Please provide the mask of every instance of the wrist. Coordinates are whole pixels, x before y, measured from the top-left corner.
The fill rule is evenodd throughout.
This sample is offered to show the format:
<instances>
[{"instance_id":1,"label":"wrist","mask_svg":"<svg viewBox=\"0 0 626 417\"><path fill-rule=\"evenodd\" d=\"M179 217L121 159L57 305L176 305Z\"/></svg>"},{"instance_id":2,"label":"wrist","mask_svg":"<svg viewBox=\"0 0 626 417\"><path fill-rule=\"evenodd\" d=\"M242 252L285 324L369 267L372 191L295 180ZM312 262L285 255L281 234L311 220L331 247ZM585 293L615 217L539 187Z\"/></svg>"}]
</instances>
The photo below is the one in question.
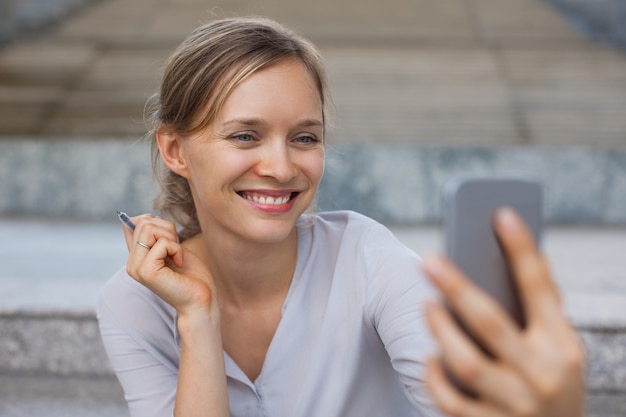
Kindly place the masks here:
<instances>
[{"instance_id":1,"label":"wrist","mask_svg":"<svg viewBox=\"0 0 626 417\"><path fill-rule=\"evenodd\" d=\"M220 317L219 308L205 307L207 308L196 308L178 312L177 323L178 332L184 341L190 337L212 331L219 335L221 334L220 323Z\"/></svg>"}]
</instances>

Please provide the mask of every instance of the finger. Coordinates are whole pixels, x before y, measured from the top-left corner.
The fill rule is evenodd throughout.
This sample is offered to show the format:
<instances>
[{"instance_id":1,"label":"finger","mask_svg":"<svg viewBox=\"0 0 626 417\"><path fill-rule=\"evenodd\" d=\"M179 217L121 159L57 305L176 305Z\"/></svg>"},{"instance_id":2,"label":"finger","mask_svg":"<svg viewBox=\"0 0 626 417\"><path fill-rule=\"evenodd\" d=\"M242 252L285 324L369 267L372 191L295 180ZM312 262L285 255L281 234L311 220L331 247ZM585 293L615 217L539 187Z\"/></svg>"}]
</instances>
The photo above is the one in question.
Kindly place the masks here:
<instances>
[{"instance_id":1,"label":"finger","mask_svg":"<svg viewBox=\"0 0 626 417\"><path fill-rule=\"evenodd\" d=\"M500 332L494 329L493 334L479 334L491 344L492 348L505 358L501 360L489 360L477 346L472 343L450 315L444 308L433 303L428 303L426 313L428 323L434 336L440 343L445 361L450 371L462 385L468 387L482 399L496 404L503 409L511 410L522 415L533 408L536 404L536 399L531 388L527 384L525 378L517 372L520 362L524 363L526 349L520 334L516 332L509 343L505 344L499 337ZM483 321L488 323L494 313L487 313ZM485 329L480 330L488 333L493 326L485 325ZM509 329L514 327L512 321L509 325ZM480 320L473 324L479 326ZM496 345L500 341L502 345Z\"/></svg>"},{"instance_id":2,"label":"finger","mask_svg":"<svg viewBox=\"0 0 626 417\"><path fill-rule=\"evenodd\" d=\"M477 378L480 378L480 373L486 364L487 360L483 355L478 347L473 343L469 339L460 329L445 309L440 305L434 302L428 302L426 306L426 316L429 327L434 337L439 343L444 360L449 370L458 381L466 388L474 390L473 384Z\"/></svg>"},{"instance_id":3,"label":"finger","mask_svg":"<svg viewBox=\"0 0 626 417\"><path fill-rule=\"evenodd\" d=\"M132 271L138 271L144 265L152 262L152 265L167 266L171 268L182 269L184 265L184 253L179 243L166 238L161 237L152 245L148 245L141 241L137 240L135 248L132 249L127 263L127 270L132 277L138 273ZM171 250L166 251L154 249L160 241L171 242L177 250Z\"/></svg>"},{"instance_id":4,"label":"finger","mask_svg":"<svg viewBox=\"0 0 626 417\"><path fill-rule=\"evenodd\" d=\"M463 386L468 388L483 400L495 404L503 409L522 412L526 411L535 404L534 397L530 389L523 378L516 373L513 368L504 364L500 361L493 361L484 356L483 352L467 338L447 311L442 307L434 303L428 303L426 312L427 320L433 334L440 344L445 362L448 366L450 372Z\"/></svg>"},{"instance_id":5,"label":"finger","mask_svg":"<svg viewBox=\"0 0 626 417\"><path fill-rule=\"evenodd\" d=\"M145 262L150 252L151 254L151 259L158 259L164 266L168 261L172 261L174 266L181 268L183 267L183 250L174 250L170 256L165 252L152 251L155 244L160 240L166 240L178 244L179 242L175 225L170 222L151 215L144 215L132 218L136 226L132 236L131 241L127 243L130 247L130 254L127 265L127 271L132 276L139 274L139 269ZM158 256L165 256L159 259Z\"/></svg>"},{"instance_id":6,"label":"finger","mask_svg":"<svg viewBox=\"0 0 626 417\"><path fill-rule=\"evenodd\" d=\"M495 227L511 268L512 273L517 285L528 323L535 322L548 324L552 320L561 316L561 308L557 289L551 277L547 260L537 249L532 235L519 216L512 209L504 208L497 211L494 221Z\"/></svg>"},{"instance_id":7,"label":"finger","mask_svg":"<svg viewBox=\"0 0 626 417\"><path fill-rule=\"evenodd\" d=\"M133 254L134 249L141 248L140 251L150 250L156 241L163 238L178 242L178 236L176 228L174 224L166 220L150 215L145 215L134 218L136 226L132 237L133 241L127 243L133 245L130 250Z\"/></svg>"},{"instance_id":8,"label":"finger","mask_svg":"<svg viewBox=\"0 0 626 417\"><path fill-rule=\"evenodd\" d=\"M441 362L434 358L427 358L427 364L426 385L427 389L437 405L447 415L457 417L505 417L504 413L496 408L481 401L469 398L461 394L448 380L446 376Z\"/></svg>"},{"instance_id":9,"label":"finger","mask_svg":"<svg viewBox=\"0 0 626 417\"><path fill-rule=\"evenodd\" d=\"M523 223L515 213L510 210L502 210L497 213L496 226L505 250L510 260L513 273L517 281L528 318L527 344L533 351L519 368L536 389L540 398L549 397L569 379L576 380L571 376L576 374L584 361L584 355L574 331L565 316L561 307L555 285L551 279L546 259L536 250L532 237Z\"/></svg>"},{"instance_id":10,"label":"finger","mask_svg":"<svg viewBox=\"0 0 626 417\"><path fill-rule=\"evenodd\" d=\"M461 271L445 259L438 257L429 257L424 260L423 265L426 274L442 293L447 303L472 335L489 353L506 362L516 362L525 356L524 348L519 327L501 305L468 280Z\"/></svg>"},{"instance_id":11,"label":"finger","mask_svg":"<svg viewBox=\"0 0 626 417\"><path fill-rule=\"evenodd\" d=\"M129 218L135 226L134 230L130 230L128 226L122 225L123 230L126 243L129 251L136 245L138 230L139 229L146 224L151 223L162 226L164 230L167 230L175 236L175 240L178 240L177 233L175 227L172 223L157 217L151 214L145 214Z\"/></svg>"},{"instance_id":12,"label":"finger","mask_svg":"<svg viewBox=\"0 0 626 417\"><path fill-rule=\"evenodd\" d=\"M136 277L141 282L151 287L165 284L177 274L168 261L182 256L183 249L181 244L165 238L161 238L153 245L149 251L142 248L143 255L137 257L141 261L134 263Z\"/></svg>"},{"instance_id":13,"label":"finger","mask_svg":"<svg viewBox=\"0 0 626 417\"><path fill-rule=\"evenodd\" d=\"M151 215L145 215L133 218L136 224L134 235L135 239L140 238L138 237L144 238L152 233L154 236L165 237L171 240L178 242L178 233L174 224L167 220Z\"/></svg>"}]
</instances>

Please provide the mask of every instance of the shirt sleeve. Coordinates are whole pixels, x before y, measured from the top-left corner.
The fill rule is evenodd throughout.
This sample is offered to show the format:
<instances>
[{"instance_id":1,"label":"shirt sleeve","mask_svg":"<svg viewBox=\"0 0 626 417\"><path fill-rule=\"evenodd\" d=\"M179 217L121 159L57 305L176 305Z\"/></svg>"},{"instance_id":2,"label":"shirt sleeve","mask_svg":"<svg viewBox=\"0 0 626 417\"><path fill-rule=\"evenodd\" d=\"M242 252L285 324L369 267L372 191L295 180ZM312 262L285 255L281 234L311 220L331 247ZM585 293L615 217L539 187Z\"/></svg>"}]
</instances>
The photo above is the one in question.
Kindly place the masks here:
<instances>
[{"instance_id":1,"label":"shirt sleeve","mask_svg":"<svg viewBox=\"0 0 626 417\"><path fill-rule=\"evenodd\" d=\"M132 417L171 417L173 413L178 375L178 361L175 325L175 314L168 305L124 273L119 272L105 287L99 298L97 313L101 336L113 369L122 387Z\"/></svg>"},{"instance_id":2,"label":"shirt sleeve","mask_svg":"<svg viewBox=\"0 0 626 417\"><path fill-rule=\"evenodd\" d=\"M364 241L364 260L369 276L368 302L369 316L390 358L393 367L398 374L406 395L421 416L428 417L441 416L425 389L425 358L436 351L436 346L427 326L424 310L426 299L436 299L436 292L420 271L420 257L405 246L387 229L381 225L375 225L370 230Z\"/></svg>"}]
</instances>

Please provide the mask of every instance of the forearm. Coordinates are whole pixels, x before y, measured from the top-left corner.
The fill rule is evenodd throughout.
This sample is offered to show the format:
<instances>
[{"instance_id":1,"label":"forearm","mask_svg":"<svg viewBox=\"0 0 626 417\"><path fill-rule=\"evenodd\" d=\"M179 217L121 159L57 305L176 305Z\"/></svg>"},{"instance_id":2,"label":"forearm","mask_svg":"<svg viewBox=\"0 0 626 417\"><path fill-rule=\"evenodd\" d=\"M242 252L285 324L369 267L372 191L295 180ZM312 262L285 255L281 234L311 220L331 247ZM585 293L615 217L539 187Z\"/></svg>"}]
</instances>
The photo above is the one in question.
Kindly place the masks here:
<instances>
[{"instance_id":1,"label":"forearm","mask_svg":"<svg viewBox=\"0 0 626 417\"><path fill-rule=\"evenodd\" d=\"M174 416L179 417L207 416L214 417L229 417L229 411L227 385L219 321L219 315L214 315L199 313L182 317L179 316L178 327L181 338L181 351L175 409Z\"/></svg>"}]
</instances>

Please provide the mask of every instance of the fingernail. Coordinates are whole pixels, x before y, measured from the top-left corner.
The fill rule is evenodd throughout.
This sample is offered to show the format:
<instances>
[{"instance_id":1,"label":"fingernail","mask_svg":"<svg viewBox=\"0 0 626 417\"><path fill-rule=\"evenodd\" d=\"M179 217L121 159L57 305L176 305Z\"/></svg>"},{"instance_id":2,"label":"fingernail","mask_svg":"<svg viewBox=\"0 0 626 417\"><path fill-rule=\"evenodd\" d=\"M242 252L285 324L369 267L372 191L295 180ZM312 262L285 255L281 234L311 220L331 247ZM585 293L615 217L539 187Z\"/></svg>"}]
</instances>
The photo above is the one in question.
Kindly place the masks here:
<instances>
[{"instance_id":1,"label":"fingernail","mask_svg":"<svg viewBox=\"0 0 626 417\"><path fill-rule=\"evenodd\" d=\"M520 225L520 219L516 212L512 208L508 207L502 207L497 210L496 215L496 220L501 227L511 230L518 228Z\"/></svg>"}]
</instances>

